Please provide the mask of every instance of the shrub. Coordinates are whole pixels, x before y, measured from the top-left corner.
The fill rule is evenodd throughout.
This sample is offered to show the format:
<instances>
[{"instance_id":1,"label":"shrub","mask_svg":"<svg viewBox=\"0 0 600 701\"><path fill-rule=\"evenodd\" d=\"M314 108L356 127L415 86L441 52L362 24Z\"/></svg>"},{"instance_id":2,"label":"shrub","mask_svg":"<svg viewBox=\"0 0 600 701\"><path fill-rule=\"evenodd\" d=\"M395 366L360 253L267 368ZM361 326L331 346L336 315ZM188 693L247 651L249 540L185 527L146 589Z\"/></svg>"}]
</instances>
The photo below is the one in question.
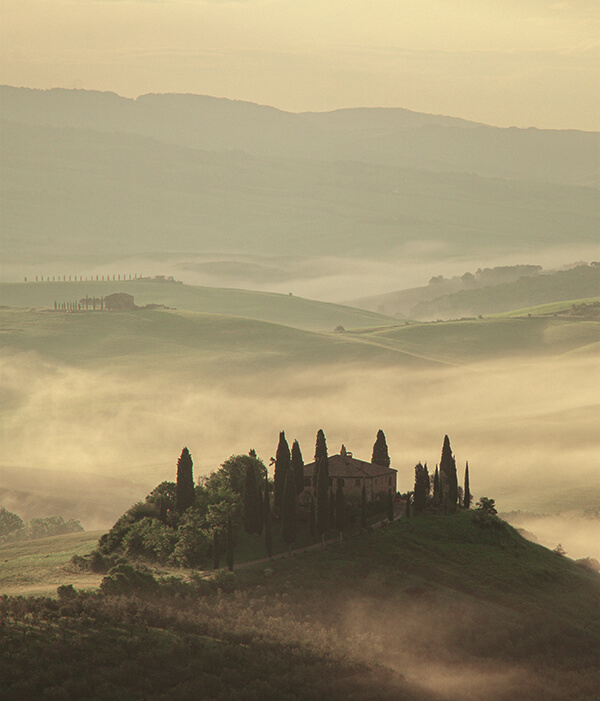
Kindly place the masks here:
<instances>
[{"instance_id":1,"label":"shrub","mask_svg":"<svg viewBox=\"0 0 600 701\"><path fill-rule=\"evenodd\" d=\"M153 591L157 589L157 583L151 573L127 564L119 564L111 569L101 582L100 586L101 592L111 595Z\"/></svg>"},{"instance_id":2,"label":"shrub","mask_svg":"<svg viewBox=\"0 0 600 701\"><path fill-rule=\"evenodd\" d=\"M72 584L67 585L60 585L57 589L57 593L59 601L64 601L72 599L77 597L77 593Z\"/></svg>"},{"instance_id":3,"label":"shrub","mask_svg":"<svg viewBox=\"0 0 600 701\"><path fill-rule=\"evenodd\" d=\"M233 593L236 589L236 577L234 573L224 569L220 569L211 578L219 590L225 593Z\"/></svg>"}]
</instances>

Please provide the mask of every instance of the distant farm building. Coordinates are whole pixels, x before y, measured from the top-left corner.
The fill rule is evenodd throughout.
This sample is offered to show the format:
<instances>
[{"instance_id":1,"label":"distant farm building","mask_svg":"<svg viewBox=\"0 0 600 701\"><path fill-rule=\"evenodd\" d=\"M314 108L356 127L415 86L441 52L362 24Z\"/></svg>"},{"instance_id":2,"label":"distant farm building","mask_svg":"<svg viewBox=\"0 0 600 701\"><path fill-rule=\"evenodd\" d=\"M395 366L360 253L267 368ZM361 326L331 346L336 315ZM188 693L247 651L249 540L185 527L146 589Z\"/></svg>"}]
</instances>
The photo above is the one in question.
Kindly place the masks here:
<instances>
[{"instance_id":1,"label":"distant farm building","mask_svg":"<svg viewBox=\"0 0 600 701\"><path fill-rule=\"evenodd\" d=\"M104 308L109 311L129 311L137 309L137 307L134 302L134 297L130 294L119 292L121 293L115 293L104 297Z\"/></svg>"},{"instance_id":2,"label":"distant farm building","mask_svg":"<svg viewBox=\"0 0 600 701\"><path fill-rule=\"evenodd\" d=\"M383 466L370 463L356 458L342 446L340 454L333 455L328 458L330 485L332 489L336 488L338 479L343 479L343 486L345 497L353 500L362 498L363 483L365 485L367 501L372 501L383 498L391 488L393 496L397 491L397 470ZM315 489L314 480L315 463L313 462L304 466L304 482L305 488L300 500L306 502Z\"/></svg>"}]
</instances>

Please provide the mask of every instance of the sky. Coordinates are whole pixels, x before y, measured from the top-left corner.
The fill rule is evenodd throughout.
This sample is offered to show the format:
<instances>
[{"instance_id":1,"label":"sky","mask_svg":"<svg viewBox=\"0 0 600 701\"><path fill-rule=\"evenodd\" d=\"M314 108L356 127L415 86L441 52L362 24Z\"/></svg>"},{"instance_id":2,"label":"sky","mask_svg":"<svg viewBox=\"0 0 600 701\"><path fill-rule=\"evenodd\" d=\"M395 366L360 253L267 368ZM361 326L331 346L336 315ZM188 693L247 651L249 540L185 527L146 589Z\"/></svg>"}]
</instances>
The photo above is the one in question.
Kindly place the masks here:
<instances>
[{"instance_id":1,"label":"sky","mask_svg":"<svg viewBox=\"0 0 600 701\"><path fill-rule=\"evenodd\" d=\"M128 98L151 92L184 92L251 101L290 111L323 111L347 107L403 107L417 111L450 115L501 126L600 130L600 4L595 0L314 0L0 0L0 84L41 88L62 87L113 91Z\"/></svg>"}]
</instances>

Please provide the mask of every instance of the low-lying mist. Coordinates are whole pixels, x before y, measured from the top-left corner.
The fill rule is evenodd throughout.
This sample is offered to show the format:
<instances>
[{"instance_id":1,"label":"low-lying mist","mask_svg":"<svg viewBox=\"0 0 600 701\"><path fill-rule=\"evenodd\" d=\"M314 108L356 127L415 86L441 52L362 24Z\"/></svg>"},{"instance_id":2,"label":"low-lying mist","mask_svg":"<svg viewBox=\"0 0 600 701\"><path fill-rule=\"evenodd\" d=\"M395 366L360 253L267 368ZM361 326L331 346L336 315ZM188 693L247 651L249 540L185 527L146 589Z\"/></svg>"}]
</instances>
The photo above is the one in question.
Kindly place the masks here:
<instances>
[{"instance_id":1,"label":"low-lying mist","mask_svg":"<svg viewBox=\"0 0 600 701\"><path fill-rule=\"evenodd\" d=\"M196 477L214 470L227 456L254 448L266 463L275 452L279 431L284 429L289 440L298 439L306 462L312 461L316 429L324 428L330 454L338 452L342 443L359 458L369 460L378 428L385 430L393 465L398 471L398 488L402 491L412 488L414 464L423 460L434 471L445 433L449 435L462 482L465 464L469 460L472 493L495 498L500 511L520 510L553 513L582 510L600 503L600 437L597 430L600 407L595 379L600 371L600 358L568 356L553 359L509 360L462 367L418 369L331 365L308 369L290 364L289 370L246 374L231 366L218 377L194 368L156 371L156 366L119 366L116 361L102 369L68 367L43 361L33 353L0 357L0 402L3 488L23 490L23 468L54 472L61 486L70 472L78 474L77 489L72 484L65 493L85 491L86 486L93 493L98 474L140 485L139 500L157 482L175 477L175 463L184 444L193 454ZM28 479L27 488L42 497L36 479ZM600 546L591 544L588 554L600 557ZM110 490L105 493L107 513L111 513ZM559 540L569 550L567 535ZM77 516L86 525L86 512Z\"/></svg>"}]
</instances>

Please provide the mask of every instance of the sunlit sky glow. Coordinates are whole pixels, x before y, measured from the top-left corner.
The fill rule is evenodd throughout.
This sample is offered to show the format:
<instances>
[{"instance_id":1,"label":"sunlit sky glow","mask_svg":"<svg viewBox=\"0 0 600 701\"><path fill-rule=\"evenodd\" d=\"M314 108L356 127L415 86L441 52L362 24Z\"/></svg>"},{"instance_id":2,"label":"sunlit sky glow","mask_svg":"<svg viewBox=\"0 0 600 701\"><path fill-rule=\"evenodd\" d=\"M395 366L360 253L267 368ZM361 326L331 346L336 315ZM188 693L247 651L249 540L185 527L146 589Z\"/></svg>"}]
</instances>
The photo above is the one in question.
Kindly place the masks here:
<instances>
[{"instance_id":1,"label":"sunlit sky glow","mask_svg":"<svg viewBox=\"0 0 600 701\"><path fill-rule=\"evenodd\" d=\"M150 92L189 92L253 101L292 111L325 110L356 106L404 107L418 111L447 114L503 126L600 129L600 4L593 0L352 0L17 0L0 0L1 38L0 83L40 88L60 87L108 90L131 97Z\"/></svg>"}]
</instances>

